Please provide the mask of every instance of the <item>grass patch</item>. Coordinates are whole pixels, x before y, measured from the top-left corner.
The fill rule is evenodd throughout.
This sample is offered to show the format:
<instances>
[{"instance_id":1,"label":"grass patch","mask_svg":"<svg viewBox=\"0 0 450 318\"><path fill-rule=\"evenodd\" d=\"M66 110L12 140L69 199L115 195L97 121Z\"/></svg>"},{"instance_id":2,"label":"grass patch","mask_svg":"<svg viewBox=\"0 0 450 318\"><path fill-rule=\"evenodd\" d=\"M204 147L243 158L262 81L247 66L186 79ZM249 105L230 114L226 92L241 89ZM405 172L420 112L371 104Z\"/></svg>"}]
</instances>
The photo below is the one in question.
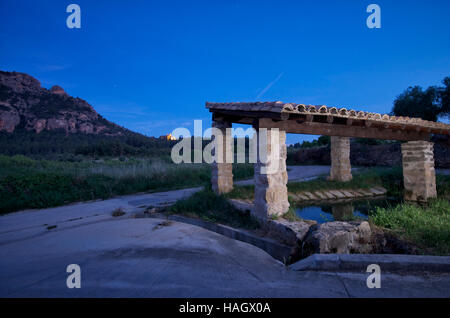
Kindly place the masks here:
<instances>
[{"instance_id":1,"label":"grass patch","mask_svg":"<svg viewBox=\"0 0 450 318\"><path fill-rule=\"evenodd\" d=\"M227 198L240 199L244 200L248 199L252 200L254 196L254 185L248 185L240 186L234 185L233 190L228 193L225 194L226 199Z\"/></svg>"},{"instance_id":2,"label":"grass patch","mask_svg":"<svg viewBox=\"0 0 450 318\"><path fill-rule=\"evenodd\" d=\"M396 236L406 239L416 245L425 253L429 254L446 255L450 255L450 201L443 199L437 199L424 206L407 203L400 204L392 208L376 208L376 211L370 216L370 220L376 225L393 231Z\"/></svg>"},{"instance_id":3,"label":"grass patch","mask_svg":"<svg viewBox=\"0 0 450 318\"><path fill-rule=\"evenodd\" d=\"M243 212L237 209L223 196L215 194L211 189L205 188L204 190L194 193L191 197L177 201L170 209L169 213L179 214L191 217L199 218L210 222L223 224L238 228L255 229L259 227L259 223L249 213Z\"/></svg>"},{"instance_id":4,"label":"grass patch","mask_svg":"<svg viewBox=\"0 0 450 318\"><path fill-rule=\"evenodd\" d=\"M282 217L287 220L291 222L299 221L303 220L296 214L295 209L295 208L291 202L291 206L289 208L288 212L284 213Z\"/></svg>"},{"instance_id":5,"label":"grass patch","mask_svg":"<svg viewBox=\"0 0 450 318\"><path fill-rule=\"evenodd\" d=\"M233 177L234 180L239 180L252 179L254 176L254 168L253 164L245 163L234 163L232 167Z\"/></svg>"}]
</instances>

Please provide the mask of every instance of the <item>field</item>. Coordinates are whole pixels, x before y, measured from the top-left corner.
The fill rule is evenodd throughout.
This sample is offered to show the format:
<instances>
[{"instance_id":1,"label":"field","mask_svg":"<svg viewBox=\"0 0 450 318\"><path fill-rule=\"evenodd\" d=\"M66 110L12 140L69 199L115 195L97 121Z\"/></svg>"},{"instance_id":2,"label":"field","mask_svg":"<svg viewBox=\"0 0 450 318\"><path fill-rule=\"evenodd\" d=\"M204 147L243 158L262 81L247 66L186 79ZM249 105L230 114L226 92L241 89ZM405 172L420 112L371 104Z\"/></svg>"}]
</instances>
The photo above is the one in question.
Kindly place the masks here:
<instances>
[{"instance_id":1,"label":"field","mask_svg":"<svg viewBox=\"0 0 450 318\"><path fill-rule=\"evenodd\" d=\"M132 158L122 160L114 158L95 160L87 158L78 162L34 159L20 155L10 157L0 155L0 214L30 208L42 208L56 206L73 202L109 198L115 196L143 192L160 191L206 185L210 183L211 169L208 164L184 164L176 165L163 158ZM233 172L236 179L245 179L253 176L253 166L240 164L233 167Z\"/></svg>"}]
</instances>

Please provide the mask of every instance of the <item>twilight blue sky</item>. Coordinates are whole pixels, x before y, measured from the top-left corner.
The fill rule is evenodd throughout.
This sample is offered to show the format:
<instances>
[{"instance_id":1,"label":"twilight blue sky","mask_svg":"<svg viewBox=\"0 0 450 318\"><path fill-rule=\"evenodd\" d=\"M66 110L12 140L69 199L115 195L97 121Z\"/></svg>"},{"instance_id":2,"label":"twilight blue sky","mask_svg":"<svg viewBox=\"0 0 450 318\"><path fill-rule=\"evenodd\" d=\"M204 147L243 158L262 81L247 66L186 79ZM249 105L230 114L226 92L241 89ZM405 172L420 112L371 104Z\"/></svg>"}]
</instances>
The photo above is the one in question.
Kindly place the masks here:
<instances>
[{"instance_id":1,"label":"twilight blue sky","mask_svg":"<svg viewBox=\"0 0 450 318\"><path fill-rule=\"evenodd\" d=\"M205 101L248 101L261 100L321 104L379 112L390 112L394 98L410 85L438 85L445 76L450 76L450 1L378 1L313 1L217 0L197 1L41 0L0 0L0 70L26 72L40 80L44 88L59 84L71 95L85 99L106 118L135 131L156 136L168 133L180 126L192 129L193 119L203 119L206 129L210 124L210 114L204 107ZM81 29L67 29L66 24L66 8L71 2L81 6ZM381 7L381 29L368 29L366 25L366 6L374 2ZM288 143L294 143L306 137L289 136Z\"/></svg>"}]
</instances>

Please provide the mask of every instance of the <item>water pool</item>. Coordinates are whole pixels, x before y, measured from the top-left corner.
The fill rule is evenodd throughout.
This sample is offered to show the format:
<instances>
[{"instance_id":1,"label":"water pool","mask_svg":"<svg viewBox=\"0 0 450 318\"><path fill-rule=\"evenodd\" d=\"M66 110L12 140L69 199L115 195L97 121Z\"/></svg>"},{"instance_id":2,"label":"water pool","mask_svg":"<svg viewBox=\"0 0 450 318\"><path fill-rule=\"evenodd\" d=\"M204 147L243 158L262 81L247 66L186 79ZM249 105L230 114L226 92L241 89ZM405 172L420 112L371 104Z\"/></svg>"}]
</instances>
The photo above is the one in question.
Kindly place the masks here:
<instances>
[{"instance_id":1,"label":"water pool","mask_svg":"<svg viewBox=\"0 0 450 318\"><path fill-rule=\"evenodd\" d=\"M379 199L372 199L358 200L341 203L326 203L314 205L302 206L298 206L296 209L296 213L301 219L314 220L320 223L335 221L347 221L359 219L368 219L369 212L374 211L376 207L386 207L395 205L400 201L390 198L383 198Z\"/></svg>"}]
</instances>

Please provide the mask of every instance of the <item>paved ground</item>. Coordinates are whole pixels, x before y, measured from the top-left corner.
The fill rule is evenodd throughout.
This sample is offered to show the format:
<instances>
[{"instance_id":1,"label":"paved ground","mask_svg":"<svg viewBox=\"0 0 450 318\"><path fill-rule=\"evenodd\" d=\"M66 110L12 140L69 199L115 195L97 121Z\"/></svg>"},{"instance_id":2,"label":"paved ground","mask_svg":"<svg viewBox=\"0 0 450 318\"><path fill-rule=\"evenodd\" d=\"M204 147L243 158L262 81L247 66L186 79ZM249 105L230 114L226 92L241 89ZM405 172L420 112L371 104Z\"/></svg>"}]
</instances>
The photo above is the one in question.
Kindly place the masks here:
<instances>
[{"instance_id":1,"label":"paved ground","mask_svg":"<svg viewBox=\"0 0 450 318\"><path fill-rule=\"evenodd\" d=\"M112 199L79 203L47 209L22 211L0 216L0 247L9 242L13 242L19 240L29 239L47 232L47 227L56 225L58 229L70 228L82 225L101 222L111 219L111 212L120 207L124 212L136 212L149 205L156 206L172 203L183 197L187 197L202 188L191 188L186 189L147 194L140 194L117 197Z\"/></svg>"},{"instance_id":2,"label":"paved ground","mask_svg":"<svg viewBox=\"0 0 450 318\"><path fill-rule=\"evenodd\" d=\"M75 204L49 209L24 211L0 216L0 297L50 297L54 296L69 297L87 296L100 297L307 297L352 297L356 296L407 297L450 297L450 275L400 275L382 274L382 289L367 289L366 284L367 273L298 272L290 270L261 250L251 245L231 239L195 226L175 222L167 226L158 226L163 220L153 219L132 219L127 215L117 218L111 217L111 212L119 206L129 213L144 205L156 205L168 203L191 194L200 188L195 188L158 193L134 195L93 202ZM79 264L82 271L82 288L75 290L66 288L66 267L70 264ZM299 179L310 177L311 169L302 167L293 169Z\"/></svg>"},{"instance_id":3,"label":"paved ground","mask_svg":"<svg viewBox=\"0 0 450 318\"><path fill-rule=\"evenodd\" d=\"M230 239L198 227L176 222L164 226L158 225L163 221L158 219L131 219L127 217L117 218L111 217L100 222L80 224L70 228L56 228L31 238L1 244L0 249L0 297L217 297L348 297L361 296L365 297L380 296L422 297L443 296L449 297L450 275L430 276L413 276L383 275L381 289L368 289L366 285L367 273L298 272L290 270L261 250L251 245ZM78 264L81 268L81 289L67 289L66 284L66 267L70 264Z\"/></svg>"}]
</instances>

